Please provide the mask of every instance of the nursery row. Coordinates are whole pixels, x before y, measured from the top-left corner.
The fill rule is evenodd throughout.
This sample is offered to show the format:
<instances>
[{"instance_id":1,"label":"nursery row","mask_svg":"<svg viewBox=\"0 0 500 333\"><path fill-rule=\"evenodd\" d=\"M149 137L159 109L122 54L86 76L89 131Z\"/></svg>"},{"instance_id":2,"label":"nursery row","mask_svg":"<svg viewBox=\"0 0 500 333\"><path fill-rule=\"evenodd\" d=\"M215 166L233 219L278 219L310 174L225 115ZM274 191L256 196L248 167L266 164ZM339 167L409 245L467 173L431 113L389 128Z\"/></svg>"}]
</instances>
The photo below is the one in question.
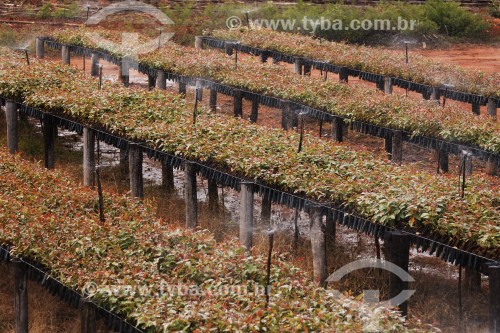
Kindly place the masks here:
<instances>
[{"instance_id":1,"label":"nursery row","mask_svg":"<svg viewBox=\"0 0 500 333\"><path fill-rule=\"evenodd\" d=\"M412 100L399 95L385 95L375 90L362 87L354 87L329 81L323 81L315 78L298 76L277 67L263 65L256 60L241 61L236 65L233 60L212 51L187 48L170 43L160 49L140 56L139 66L162 70L177 75L196 78L206 78L230 87L283 100L289 100L311 108L342 117L348 122L358 121L385 128L407 131L410 137L427 137L478 148L495 155L500 153L500 124L486 116L476 116L456 106L441 107L432 102ZM127 56L130 50L109 46L109 43L99 43L84 31L67 30L57 33L54 37L58 42L107 52L117 57ZM103 37L111 32L99 31Z\"/></svg>"},{"instance_id":2,"label":"nursery row","mask_svg":"<svg viewBox=\"0 0 500 333\"><path fill-rule=\"evenodd\" d=\"M469 70L458 67L437 62L427 59L423 56L411 53L407 64L404 48L400 52L390 50L321 40L298 34L293 34L265 29L253 30L244 28L233 30L218 30L211 32L210 36L223 40L238 41L242 44L263 50L277 51L284 54L316 60L365 72L388 76L431 86L444 88L447 84L452 90L484 96L500 98L500 73L488 74L475 70Z\"/></svg>"},{"instance_id":3,"label":"nursery row","mask_svg":"<svg viewBox=\"0 0 500 333\"><path fill-rule=\"evenodd\" d=\"M467 181L466 195L462 198L454 177L434 175L418 170L413 166L398 167L373 158L370 153L350 151L345 147L305 134L301 152L297 152L299 134L253 125L242 119L222 116L198 108L193 118L193 108L177 95L159 90L147 91L125 88L118 84L106 84L103 90L98 90L98 82L72 67L34 61L28 66L23 59L4 54L0 71L0 96L74 120L86 126L91 126L137 142L142 142L153 148L205 164L226 172L328 205L341 206L349 212L383 225L399 228L408 228L424 235L434 235L452 241L455 246L491 257L497 257L500 242L499 231L498 189L479 176Z\"/></svg>"}]
</instances>

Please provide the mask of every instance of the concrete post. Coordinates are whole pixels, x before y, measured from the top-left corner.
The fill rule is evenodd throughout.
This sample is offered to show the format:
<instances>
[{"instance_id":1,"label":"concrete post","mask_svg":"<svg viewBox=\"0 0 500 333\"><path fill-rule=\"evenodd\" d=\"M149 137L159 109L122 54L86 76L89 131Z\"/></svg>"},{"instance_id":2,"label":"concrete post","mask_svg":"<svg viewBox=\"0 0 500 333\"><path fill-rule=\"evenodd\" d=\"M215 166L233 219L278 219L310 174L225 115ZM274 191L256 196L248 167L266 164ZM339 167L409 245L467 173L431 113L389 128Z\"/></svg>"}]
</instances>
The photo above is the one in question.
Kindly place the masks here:
<instances>
[{"instance_id":1,"label":"concrete post","mask_svg":"<svg viewBox=\"0 0 500 333\"><path fill-rule=\"evenodd\" d=\"M384 77L384 93L387 94L392 94L393 90L392 81L391 77L386 77L388 76Z\"/></svg>"},{"instance_id":2,"label":"concrete post","mask_svg":"<svg viewBox=\"0 0 500 333\"><path fill-rule=\"evenodd\" d=\"M302 75L303 73L302 69L303 67L303 63L302 59L298 58L295 60L294 67L294 72L299 75Z\"/></svg>"},{"instance_id":3,"label":"concrete post","mask_svg":"<svg viewBox=\"0 0 500 333\"><path fill-rule=\"evenodd\" d=\"M80 333L93 333L97 332L96 327L96 314L95 309L91 302L83 298L81 302L80 323Z\"/></svg>"},{"instance_id":4,"label":"concrete post","mask_svg":"<svg viewBox=\"0 0 500 333\"><path fill-rule=\"evenodd\" d=\"M165 72L161 70L159 70L157 71L156 82L156 87L159 89L165 90L166 88L166 81Z\"/></svg>"},{"instance_id":5,"label":"concrete post","mask_svg":"<svg viewBox=\"0 0 500 333\"><path fill-rule=\"evenodd\" d=\"M95 183L95 134L93 130L85 127L83 130L83 182L84 186L90 187L94 187Z\"/></svg>"},{"instance_id":6,"label":"concrete post","mask_svg":"<svg viewBox=\"0 0 500 333\"><path fill-rule=\"evenodd\" d=\"M435 100L439 102L441 95L440 89L435 87L432 87L431 95L430 98L431 100Z\"/></svg>"},{"instance_id":7,"label":"concrete post","mask_svg":"<svg viewBox=\"0 0 500 333\"><path fill-rule=\"evenodd\" d=\"M461 159L460 168L460 172L461 176L463 174L462 163L464 158L466 159L465 162L465 175L468 176L472 175L473 168L472 159L472 153L469 151L462 151L462 153L460 155Z\"/></svg>"},{"instance_id":8,"label":"concrete post","mask_svg":"<svg viewBox=\"0 0 500 333\"><path fill-rule=\"evenodd\" d=\"M409 235L396 231L394 232L387 232L386 237L387 260L396 265L408 273L409 259L410 239ZM404 281L398 276L391 274L389 280L389 298L393 298L398 295L403 291L408 289L408 281ZM406 301L398 306L403 316L407 317L407 301Z\"/></svg>"},{"instance_id":9,"label":"concrete post","mask_svg":"<svg viewBox=\"0 0 500 333\"><path fill-rule=\"evenodd\" d=\"M438 165L440 172L447 173L449 170L449 154L448 150L444 149L439 149L437 150L438 158Z\"/></svg>"},{"instance_id":10,"label":"concrete post","mask_svg":"<svg viewBox=\"0 0 500 333\"><path fill-rule=\"evenodd\" d=\"M93 53L91 55L91 76L97 77L99 74L99 58L97 54ZM121 67L120 65L120 69L121 71ZM120 79L121 81L121 76Z\"/></svg>"},{"instance_id":11,"label":"concrete post","mask_svg":"<svg viewBox=\"0 0 500 333\"><path fill-rule=\"evenodd\" d=\"M262 63L266 63L269 57L269 52L264 50L260 53L260 60Z\"/></svg>"},{"instance_id":12,"label":"concrete post","mask_svg":"<svg viewBox=\"0 0 500 333\"><path fill-rule=\"evenodd\" d=\"M392 161L393 163L401 165L403 156L403 147L402 132L397 130L393 132L392 141Z\"/></svg>"},{"instance_id":13,"label":"concrete post","mask_svg":"<svg viewBox=\"0 0 500 333\"><path fill-rule=\"evenodd\" d=\"M208 179L208 202L209 210L213 211L217 211L218 209L219 196L218 195L218 187L216 181L212 180L213 179Z\"/></svg>"},{"instance_id":14,"label":"concrete post","mask_svg":"<svg viewBox=\"0 0 500 333\"><path fill-rule=\"evenodd\" d=\"M343 67L339 73L339 82L342 83L348 83L348 72L347 68Z\"/></svg>"},{"instance_id":15,"label":"concrete post","mask_svg":"<svg viewBox=\"0 0 500 333\"><path fill-rule=\"evenodd\" d=\"M254 201L253 184L246 182L242 182L240 196L241 194L240 205L240 243L248 250L250 250L252 246L253 222Z\"/></svg>"},{"instance_id":16,"label":"concrete post","mask_svg":"<svg viewBox=\"0 0 500 333\"><path fill-rule=\"evenodd\" d=\"M61 52L62 59L62 63L65 64L69 65L70 63L70 50L69 46L63 44Z\"/></svg>"},{"instance_id":17,"label":"concrete post","mask_svg":"<svg viewBox=\"0 0 500 333\"><path fill-rule=\"evenodd\" d=\"M217 90L213 89L210 89L210 93L209 104L210 109L212 112L216 112L217 110Z\"/></svg>"},{"instance_id":18,"label":"concrete post","mask_svg":"<svg viewBox=\"0 0 500 333\"><path fill-rule=\"evenodd\" d=\"M494 158L492 157L490 157L486 163L486 173L489 175L496 175L498 171L498 167L496 162Z\"/></svg>"},{"instance_id":19,"label":"concrete post","mask_svg":"<svg viewBox=\"0 0 500 333\"><path fill-rule=\"evenodd\" d=\"M36 56L39 60L40 59L44 58L45 49L44 48L44 40L38 37L36 39Z\"/></svg>"},{"instance_id":20,"label":"concrete post","mask_svg":"<svg viewBox=\"0 0 500 333\"><path fill-rule=\"evenodd\" d=\"M55 140L57 136L57 128L53 121L52 117L45 115L45 116L42 122L43 124L44 149L44 160L45 168L50 169L54 169L55 165Z\"/></svg>"},{"instance_id":21,"label":"concrete post","mask_svg":"<svg viewBox=\"0 0 500 333\"><path fill-rule=\"evenodd\" d=\"M15 333L28 333L28 306L27 273L26 267L24 263L20 260L16 258L12 260L14 283L14 297L15 319Z\"/></svg>"},{"instance_id":22,"label":"concrete post","mask_svg":"<svg viewBox=\"0 0 500 333\"><path fill-rule=\"evenodd\" d=\"M197 200L196 177L196 166L193 162L186 161L184 173L185 173L185 182L184 197L185 201L186 221L186 228L194 228L198 225L197 206Z\"/></svg>"},{"instance_id":23,"label":"concrete post","mask_svg":"<svg viewBox=\"0 0 500 333\"><path fill-rule=\"evenodd\" d=\"M178 85L178 93L181 94L186 95L187 90L186 88L186 84L181 82L179 82Z\"/></svg>"},{"instance_id":24,"label":"concrete post","mask_svg":"<svg viewBox=\"0 0 500 333\"><path fill-rule=\"evenodd\" d=\"M7 137L7 144L9 153L14 154L18 151L18 130L17 119L18 115L17 110L17 103L10 101L6 101L5 110L6 115Z\"/></svg>"},{"instance_id":25,"label":"concrete post","mask_svg":"<svg viewBox=\"0 0 500 333\"><path fill-rule=\"evenodd\" d=\"M490 265L488 270L489 292L489 333L500 333L500 264L497 263L493 265Z\"/></svg>"},{"instance_id":26,"label":"concrete post","mask_svg":"<svg viewBox=\"0 0 500 333\"><path fill-rule=\"evenodd\" d=\"M480 104L474 103L472 105L472 112L475 114L480 115Z\"/></svg>"},{"instance_id":27,"label":"concrete post","mask_svg":"<svg viewBox=\"0 0 500 333\"><path fill-rule=\"evenodd\" d=\"M326 254L325 236L322 227L322 214L321 207L311 207L309 213L311 222L310 223L310 231L311 243L313 259L313 267L314 281L318 286L323 287L325 283L327 277Z\"/></svg>"},{"instance_id":28,"label":"concrete post","mask_svg":"<svg viewBox=\"0 0 500 333\"><path fill-rule=\"evenodd\" d=\"M489 98L487 102L487 114L491 117L496 120L497 118L497 111L496 100L492 98Z\"/></svg>"},{"instance_id":29,"label":"concrete post","mask_svg":"<svg viewBox=\"0 0 500 333\"><path fill-rule=\"evenodd\" d=\"M195 36L195 48L198 49L202 49L203 47L203 37L201 36Z\"/></svg>"},{"instance_id":30,"label":"concrete post","mask_svg":"<svg viewBox=\"0 0 500 333\"><path fill-rule=\"evenodd\" d=\"M342 142L343 140L343 134L344 122L343 118L338 117L334 117L332 120L332 140L336 142Z\"/></svg>"},{"instance_id":31,"label":"concrete post","mask_svg":"<svg viewBox=\"0 0 500 333\"><path fill-rule=\"evenodd\" d=\"M201 102L203 99L203 86L201 81L197 80L196 79L196 84L195 89L196 99Z\"/></svg>"},{"instance_id":32,"label":"concrete post","mask_svg":"<svg viewBox=\"0 0 500 333\"><path fill-rule=\"evenodd\" d=\"M259 104L257 100L252 100L251 108L250 121L253 123L257 122L258 118L258 114Z\"/></svg>"},{"instance_id":33,"label":"concrete post","mask_svg":"<svg viewBox=\"0 0 500 333\"><path fill-rule=\"evenodd\" d=\"M233 94L233 105L234 117L242 117L243 115L243 96L242 91L238 90L235 90Z\"/></svg>"},{"instance_id":34,"label":"concrete post","mask_svg":"<svg viewBox=\"0 0 500 333\"><path fill-rule=\"evenodd\" d=\"M269 197L268 197L264 195L262 198L261 213L261 223L270 226L271 218L272 206L272 202Z\"/></svg>"},{"instance_id":35,"label":"concrete post","mask_svg":"<svg viewBox=\"0 0 500 333\"><path fill-rule=\"evenodd\" d=\"M136 198L144 198L143 185L143 176L142 169L143 155L142 150L139 145L134 143L130 143L129 146L128 157L129 155L129 173L130 183L131 197Z\"/></svg>"},{"instance_id":36,"label":"concrete post","mask_svg":"<svg viewBox=\"0 0 500 333\"><path fill-rule=\"evenodd\" d=\"M156 78L152 75L148 75L148 90L151 90L155 88L156 80Z\"/></svg>"},{"instance_id":37,"label":"concrete post","mask_svg":"<svg viewBox=\"0 0 500 333\"><path fill-rule=\"evenodd\" d=\"M125 87L128 87L130 83L130 63L128 59L123 57L119 64L119 80L123 83Z\"/></svg>"},{"instance_id":38,"label":"concrete post","mask_svg":"<svg viewBox=\"0 0 500 333\"><path fill-rule=\"evenodd\" d=\"M174 174L173 167L170 165L166 165L164 161L162 161L162 185L166 190L167 193L173 193L175 189L174 178Z\"/></svg>"}]
</instances>

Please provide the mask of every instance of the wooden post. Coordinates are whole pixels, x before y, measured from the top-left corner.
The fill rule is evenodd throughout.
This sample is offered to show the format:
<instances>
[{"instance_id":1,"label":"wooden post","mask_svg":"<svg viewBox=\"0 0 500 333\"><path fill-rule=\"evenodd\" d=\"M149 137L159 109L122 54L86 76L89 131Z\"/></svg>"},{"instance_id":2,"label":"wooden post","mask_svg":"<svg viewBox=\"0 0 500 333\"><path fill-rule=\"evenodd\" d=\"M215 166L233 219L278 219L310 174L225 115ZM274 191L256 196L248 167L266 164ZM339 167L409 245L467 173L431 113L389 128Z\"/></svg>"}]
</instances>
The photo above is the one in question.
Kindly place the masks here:
<instances>
[{"instance_id":1,"label":"wooden post","mask_svg":"<svg viewBox=\"0 0 500 333\"><path fill-rule=\"evenodd\" d=\"M493 98L489 98L487 102L487 114L491 117L496 120L497 118L497 111L496 100Z\"/></svg>"},{"instance_id":2,"label":"wooden post","mask_svg":"<svg viewBox=\"0 0 500 333\"><path fill-rule=\"evenodd\" d=\"M294 68L294 72L298 74L298 75L302 75L303 73L302 71L303 63L302 59L298 58L295 59Z\"/></svg>"},{"instance_id":3,"label":"wooden post","mask_svg":"<svg viewBox=\"0 0 500 333\"><path fill-rule=\"evenodd\" d=\"M195 89L196 99L201 102L203 98L203 86L201 82L202 81L196 80L196 84Z\"/></svg>"},{"instance_id":4,"label":"wooden post","mask_svg":"<svg viewBox=\"0 0 500 333\"><path fill-rule=\"evenodd\" d=\"M258 113L259 105L258 101L254 99L253 101L252 99L251 112L250 117L250 121L253 123L257 122L258 118Z\"/></svg>"},{"instance_id":5,"label":"wooden post","mask_svg":"<svg viewBox=\"0 0 500 333\"><path fill-rule=\"evenodd\" d=\"M217 90L215 89L210 89L209 105L210 109L212 112L216 112L217 110Z\"/></svg>"},{"instance_id":6,"label":"wooden post","mask_svg":"<svg viewBox=\"0 0 500 333\"><path fill-rule=\"evenodd\" d=\"M262 198L261 213L261 223L270 226L271 221L272 201L271 201L269 196L264 195Z\"/></svg>"},{"instance_id":7,"label":"wooden post","mask_svg":"<svg viewBox=\"0 0 500 333\"><path fill-rule=\"evenodd\" d=\"M130 143L128 152L129 160L129 173L130 183L131 197L136 198L144 198L143 185L143 177L142 168L143 156L141 147L137 144L133 143Z\"/></svg>"},{"instance_id":8,"label":"wooden post","mask_svg":"<svg viewBox=\"0 0 500 333\"><path fill-rule=\"evenodd\" d=\"M241 182L241 189L240 196L241 194L240 205L240 223L239 227L240 243L248 250L250 250L252 246L253 222L254 198L253 188L253 184L248 182Z\"/></svg>"},{"instance_id":9,"label":"wooden post","mask_svg":"<svg viewBox=\"0 0 500 333\"><path fill-rule=\"evenodd\" d=\"M393 163L401 165L403 156L403 147L402 132L397 130L393 131L392 142L392 161Z\"/></svg>"},{"instance_id":10,"label":"wooden post","mask_svg":"<svg viewBox=\"0 0 500 333\"><path fill-rule=\"evenodd\" d=\"M91 56L91 76L97 77L99 74L99 57L96 53L92 53ZM120 71L121 69L121 64L120 66ZM120 75L120 79L121 81L121 77Z\"/></svg>"},{"instance_id":11,"label":"wooden post","mask_svg":"<svg viewBox=\"0 0 500 333\"><path fill-rule=\"evenodd\" d=\"M386 77L388 76L384 77L384 93L387 94L392 94L393 90L392 81L391 77Z\"/></svg>"},{"instance_id":12,"label":"wooden post","mask_svg":"<svg viewBox=\"0 0 500 333\"><path fill-rule=\"evenodd\" d=\"M96 314L95 309L91 302L83 298L81 302L80 323L80 333L96 333Z\"/></svg>"},{"instance_id":13,"label":"wooden post","mask_svg":"<svg viewBox=\"0 0 500 333\"><path fill-rule=\"evenodd\" d=\"M90 187L94 187L95 183L95 134L93 130L86 127L83 130L83 182L84 186Z\"/></svg>"},{"instance_id":14,"label":"wooden post","mask_svg":"<svg viewBox=\"0 0 500 333\"><path fill-rule=\"evenodd\" d=\"M348 83L348 72L347 68L344 67L340 70L339 75L339 82L342 83Z\"/></svg>"},{"instance_id":15,"label":"wooden post","mask_svg":"<svg viewBox=\"0 0 500 333\"><path fill-rule=\"evenodd\" d=\"M480 104L474 103L472 103L472 112L475 114L480 115Z\"/></svg>"},{"instance_id":16,"label":"wooden post","mask_svg":"<svg viewBox=\"0 0 500 333\"><path fill-rule=\"evenodd\" d=\"M208 202L209 210L213 211L217 211L218 209L218 204L219 200L218 193L218 187L216 181L212 180L213 179L208 179Z\"/></svg>"},{"instance_id":17,"label":"wooden post","mask_svg":"<svg viewBox=\"0 0 500 333\"><path fill-rule=\"evenodd\" d=\"M185 176L185 182L184 197L185 201L186 221L186 228L194 228L198 225L197 208L197 198L196 175L196 166L193 162L186 161L184 170Z\"/></svg>"},{"instance_id":18,"label":"wooden post","mask_svg":"<svg viewBox=\"0 0 500 333\"><path fill-rule=\"evenodd\" d=\"M314 281L318 286L322 287L325 285L325 281L327 277L326 254L325 236L322 227L322 211L321 207L314 206L310 208L309 214L311 222L310 223L310 232L313 261Z\"/></svg>"},{"instance_id":19,"label":"wooden post","mask_svg":"<svg viewBox=\"0 0 500 333\"><path fill-rule=\"evenodd\" d=\"M5 110L6 117L7 135L7 144L9 153L14 154L18 151L18 130L17 119L18 115L17 110L17 103L10 101L6 101Z\"/></svg>"},{"instance_id":20,"label":"wooden post","mask_svg":"<svg viewBox=\"0 0 500 333\"><path fill-rule=\"evenodd\" d=\"M166 88L166 81L165 72L161 70L157 70L156 81L156 87L159 89L165 90Z\"/></svg>"},{"instance_id":21,"label":"wooden post","mask_svg":"<svg viewBox=\"0 0 500 333\"><path fill-rule=\"evenodd\" d=\"M45 168L49 169L53 169L55 166L55 139L57 136L56 126L53 122L53 118L47 115L45 115L42 122L43 124L44 149L44 158Z\"/></svg>"},{"instance_id":22,"label":"wooden post","mask_svg":"<svg viewBox=\"0 0 500 333\"><path fill-rule=\"evenodd\" d=\"M14 296L15 318L15 333L28 333L28 301L27 278L27 272L25 264L19 259L16 258L12 260L15 294Z\"/></svg>"},{"instance_id":23,"label":"wooden post","mask_svg":"<svg viewBox=\"0 0 500 333\"><path fill-rule=\"evenodd\" d=\"M69 65L70 63L70 51L69 46L65 45L62 45L61 54L62 59L62 63L65 64Z\"/></svg>"},{"instance_id":24,"label":"wooden post","mask_svg":"<svg viewBox=\"0 0 500 333\"><path fill-rule=\"evenodd\" d=\"M447 173L449 170L449 153L447 149L439 149L437 150L438 160L438 167L440 172Z\"/></svg>"},{"instance_id":25,"label":"wooden post","mask_svg":"<svg viewBox=\"0 0 500 333\"><path fill-rule=\"evenodd\" d=\"M162 185L166 190L167 193L173 193L175 189L174 178L174 174L173 167L174 166L165 164L165 161L162 161Z\"/></svg>"},{"instance_id":26,"label":"wooden post","mask_svg":"<svg viewBox=\"0 0 500 333\"><path fill-rule=\"evenodd\" d=\"M44 58L45 49L44 48L44 40L38 37L36 39L36 56L39 60L40 59Z\"/></svg>"},{"instance_id":27,"label":"wooden post","mask_svg":"<svg viewBox=\"0 0 500 333\"><path fill-rule=\"evenodd\" d=\"M386 240L387 260L392 263L398 266L405 271L408 272L409 259L410 239L409 235L396 231L395 232L386 232ZM396 296L401 292L408 289L408 281L404 281L398 276L394 274L390 274L389 283L389 298L392 298ZM406 301L398 306L403 316L407 317L407 303Z\"/></svg>"},{"instance_id":28,"label":"wooden post","mask_svg":"<svg viewBox=\"0 0 500 333\"><path fill-rule=\"evenodd\" d=\"M178 84L178 93L181 94L186 95L187 90L186 87L186 83L180 82Z\"/></svg>"},{"instance_id":29,"label":"wooden post","mask_svg":"<svg viewBox=\"0 0 500 333\"><path fill-rule=\"evenodd\" d=\"M195 36L195 48L198 49L202 49L203 47L203 37L201 36Z\"/></svg>"},{"instance_id":30,"label":"wooden post","mask_svg":"<svg viewBox=\"0 0 500 333\"><path fill-rule=\"evenodd\" d=\"M234 90L233 95L233 105L234 117L242 117L243 115L243 95L241 90Z\"/></svg>"},{"instance_id":31,"label":"wooden post","mask_svg":"<svg viewBox=\"0 0 500 333\"><path fill-rule=\"evenodd\" d=\"M488 272L489 274L489 333L500 333L500 276L500 266L499 262L489 266Z\"/></svg>"},{"instance_id":32,"label":"wooden post","mask_svg":"<svg viewBox=\"0 0 500 333\"><path fill-rule=\"evenodd\" d=\"M334 117L332 120L332 140L336 142L342 142L343 140L343 134L344 122L343 118L339 117Z\"/></svg>"}]
</instances>

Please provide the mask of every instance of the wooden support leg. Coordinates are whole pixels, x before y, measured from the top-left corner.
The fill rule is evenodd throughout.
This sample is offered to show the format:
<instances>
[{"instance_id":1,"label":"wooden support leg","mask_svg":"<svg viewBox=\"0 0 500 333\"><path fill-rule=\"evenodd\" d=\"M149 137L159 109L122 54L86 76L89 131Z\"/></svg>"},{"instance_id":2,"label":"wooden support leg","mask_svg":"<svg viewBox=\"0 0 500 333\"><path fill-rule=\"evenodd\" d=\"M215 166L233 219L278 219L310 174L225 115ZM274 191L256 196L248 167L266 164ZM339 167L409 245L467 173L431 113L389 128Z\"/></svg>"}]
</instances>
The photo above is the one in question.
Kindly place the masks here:
<instances>
[{"instance_id":1,"label":"wooden support leg","mask_svg":"<svg viewBox=\"0 0 500 333\"><path fill-rule=\"evenodd\" d=\"M489 301L489 333L500 333L500 277L500 264L496 263L496 264L489 266L489 294L490 292Z\"/></svg>"},{"instance_id":2,"label":"wooden support leg","mask_svg":"<svg viewBox=\"0 0 500 333\"><path fill-rule=\"evenodd\" d=\"M159 89L165 90L166 88L166 81L165 72L161 70L159 70L157 71L156 80L156 87Z\"/></svg>"},{"instance_id":3,"label":"wooden support leg","mask_svg":"<svg viewBox=\"0 0 500 333\"><path fill-rule=\"evenodd\" d=\"M400 131L395 131L393 132L392 141L392 162L396 164L401 165L403 156L403 147L402 132Z\"/></svg>"},{"instance_id":4,"label":"wooden support leg","mask_svg":"<svg viewBox=\"0 0 500 333\"><path fill-rule=\"evenodd\" d=\"M70 51L69 46L65 45L63 45L61 51L62 63L65 64L69 65L70 63Z\"/></svg>"},{"instance_id":5,"label":"wooden support leg","mask_svg":"<svg viewBox=\"0 0 500 333\"><path fill-rule=\"evenodd\" d=\"M214 89L210 89L210 98L209 103L210 109L212 112L216 112L217 110L217 90Z\"/></svg>"},{"instance_id":6,"label":"wooden support leg","mask_svg":"<svg viewBox=\"0 0 500 333\"><path fill-rule=\"evenodd\" d=\"M96 312L94 307L90 301L82 299L81 303L80 318L80 333L96 333Z\"/></svg>"},{"instance_id":7,"label":"wooden support leg","mask_svg":"<svg viewBox=\"0 0 500 333\"><path fill-rule=\"evenodd\" d=\"M242 117L243 113L243 95L241 91L239 90L235 90L233 96L233 105L234 117Z\"/></svg>"},{"instance_id":8,"label":"wooden support leg","mask_svg":"<svg viewBox=\"0 0 500 333\"><path fill-rule=\"evenodd\" d=\"M272 202L268 196L264 195L262 198L261 215L261 223L264 225L270 226L271 220Z\"/></svg>"},{"instance_id":9,"label":"wooden support leg","mask_svg":"<svg viewBox=\"0 0 500 333\"><path fill-rule=\"evenodd\" d=\"M218 188L217 184L214 180L208 179L208 202L209 210L214 211L214 212L218 210L219 200L218 192Z\"/></svg>"},{"instance_id":10,"label":"wooden support leg","mask_svg":"<svg viewBox=\"0 0 500 333\"><path fill-rule=\"evenodd\" d=\"M37 37L36 40L36 57L39 59L45 58L44 57L45 50L44 45L44 40L40 38Z\"/></svg>"},{"instance_id":11,"label":"wooden support leg","mask_svg":"<svg viewBox=\"0 0 500 333\"><path fill-rule=\"evenodd\" d=\"M174 179L174 175L173 166L171 165L167 165L163 160L162 162L162 185L165 189L167 193L173 193L175 190Z\"/></svg>"},{"instance_id":12,"label":"wooden support leg","mask_svg":"<svg viewBox=\"0 0 500 333\"><path fill-rule=\"evenodd\" d=\"M254 123L257 122L258 118L258 114L259 104L257 100L252 100L251 113L250 117L250 121Z\"/></svg>"},{"instance_id":13,"label":"wooden support leg","mask_svg":"<svg viewBox=\"0 0 500 333\"><path fill-rule=\"evenodd\" d=\"M338 142L342 142L343 140L343 136L344 122L343 118L338 117L334 117L332 121L332 137L333 141Z\"/></svg>"}]
</instances>

